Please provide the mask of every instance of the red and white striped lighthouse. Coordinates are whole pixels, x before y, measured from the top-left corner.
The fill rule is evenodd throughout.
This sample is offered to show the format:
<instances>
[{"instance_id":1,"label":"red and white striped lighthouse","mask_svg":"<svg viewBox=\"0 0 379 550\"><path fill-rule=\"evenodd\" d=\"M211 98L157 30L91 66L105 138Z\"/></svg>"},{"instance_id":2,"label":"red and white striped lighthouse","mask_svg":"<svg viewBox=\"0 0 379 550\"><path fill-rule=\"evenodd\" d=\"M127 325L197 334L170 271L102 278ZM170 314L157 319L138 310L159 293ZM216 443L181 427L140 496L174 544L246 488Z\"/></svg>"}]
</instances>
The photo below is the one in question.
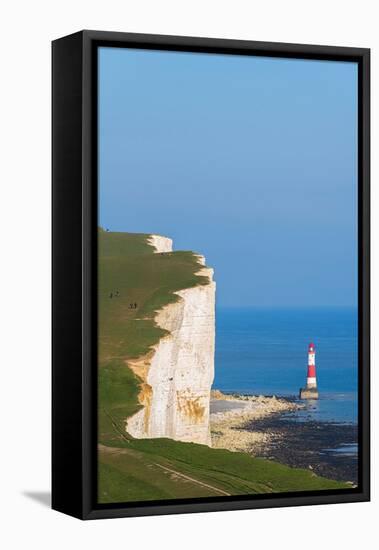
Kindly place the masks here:
<instances>
[{"instance_id":1,"label":"red and white striped lighthouse","mask_svg":"<svg viewBox=\"0 0 379 550\"><path fill-rule=\"evenodd\" d=\"M308 361L307 380L305 388L300 388L300 399L318 399L318 395L316 374L315 351L315 345L311 342L308 347Z\"/></svg>"},{"instance_id":2,"label":"red and white striped lighthouse","mask_svg":"<svg viewBox=\"0 0 379 550\"><path fill-rule=\"evenodd\" d=\"M317 386L316 374L315 353L315 347L313 343L310 343L308 347L308 362L307 383L307 387L310 388L316 388Z\"/></svg>"}]
</instances>

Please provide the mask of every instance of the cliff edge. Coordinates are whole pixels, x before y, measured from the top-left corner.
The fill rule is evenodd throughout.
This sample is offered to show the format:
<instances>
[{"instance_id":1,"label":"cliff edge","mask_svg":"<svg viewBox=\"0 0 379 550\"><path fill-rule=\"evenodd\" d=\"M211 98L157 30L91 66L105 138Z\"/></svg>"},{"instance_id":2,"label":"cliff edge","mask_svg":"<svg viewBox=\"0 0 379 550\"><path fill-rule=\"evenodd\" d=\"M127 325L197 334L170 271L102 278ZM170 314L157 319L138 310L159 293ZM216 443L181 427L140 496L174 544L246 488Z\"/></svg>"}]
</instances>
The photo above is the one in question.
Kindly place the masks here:
<instances>
[{"instance_id":1,"label":"cliff edge","mask_svg":"<svg viewBox=\"0 0 379 550\"><path fill-rule=\"evenodd\" d=\"M215 283L212 279L213 269L202 267L196 274L207 278L207 284L176 291L177 301L167 305L158 311L155 317L156 324L167 332L148 355L135 361L128 360L128 365L142 381L139 399L143 408L127 420L127 430L133 437L142 438L168 437L176 440L210 445L210 428L209 424L210 392L214 376L215 318ZM154 235L149 241L155 248L156 253L172 252L172 240ZM204 265L204 257L196 256L198 263Z\"/></svg>"},{"instance_id":2,"label":"cliff edge","mask_svg":"<svg viewBox=\"0 0 379 550\"><path fill-rule=\"evenodd\" d=\"M205 266L205 257L189 251L173 251L171 239L158 235L104 232L99 230L99 370L100 440L109 444L123 432L126 437L143 438L167 438L210 445L210 391L214 376L215 322L215 285L212 269Z\"/></svg>"}]
</instances>

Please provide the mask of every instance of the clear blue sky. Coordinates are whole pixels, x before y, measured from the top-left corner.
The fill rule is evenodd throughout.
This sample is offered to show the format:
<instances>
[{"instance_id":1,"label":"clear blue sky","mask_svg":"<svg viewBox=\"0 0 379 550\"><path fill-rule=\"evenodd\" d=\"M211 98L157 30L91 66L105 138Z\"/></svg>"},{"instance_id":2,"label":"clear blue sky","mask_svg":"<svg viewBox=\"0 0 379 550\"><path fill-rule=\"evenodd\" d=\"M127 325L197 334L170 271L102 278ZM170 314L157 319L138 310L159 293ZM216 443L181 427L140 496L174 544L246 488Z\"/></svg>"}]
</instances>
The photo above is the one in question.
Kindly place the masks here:
<instances>
[{"instance_id":1,"label":"clear blue sky","mask_svg":"<svg viewBox=\"0 0 379 550\"><path fill-rule=\"evenodd\" d=\"M215 271L218 304L226 306L344 306L357 305L357 65L350 63L134 50L101 47L99 57L99 224L114 231L157 233L172 237L176 249L189 249L204 254Z\"/></svg>"}]
</instances>

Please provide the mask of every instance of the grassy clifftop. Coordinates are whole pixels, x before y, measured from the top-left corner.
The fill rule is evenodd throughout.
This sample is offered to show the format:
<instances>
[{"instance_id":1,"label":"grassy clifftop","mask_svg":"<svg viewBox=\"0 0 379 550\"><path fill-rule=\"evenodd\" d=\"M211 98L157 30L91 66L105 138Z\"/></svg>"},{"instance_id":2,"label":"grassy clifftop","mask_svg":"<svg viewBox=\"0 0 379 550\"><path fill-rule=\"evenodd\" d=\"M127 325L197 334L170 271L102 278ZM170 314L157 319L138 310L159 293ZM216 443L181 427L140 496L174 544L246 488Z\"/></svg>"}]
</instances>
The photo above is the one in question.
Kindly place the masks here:
<instances>
[{"instance_id":1,"label":"grassy clifftop","mask_svg":"<svg viewBox=\"0 0 379 550\"><path fill-rule=\"evenodd\" d=\"M131 438L125 431L125 419L139 410L138 391L139 381L127 364L128 360L146 354L166 332L154 323L155 312L163 306L179 299L173 292L208 282L208 278L195 275L201 267L195 254L191 252L154 253L154 248L148 244L149 234L112 233L99 230L99 378L98 382L99 438L99 502L121 502L176 498L188 498L305 490L347 488L345 484L320 478L308 471L294 469L261 459L254 459L246 454L213 449L200 445L164 439L138 440Z\"/></svg>"}]
</instances>

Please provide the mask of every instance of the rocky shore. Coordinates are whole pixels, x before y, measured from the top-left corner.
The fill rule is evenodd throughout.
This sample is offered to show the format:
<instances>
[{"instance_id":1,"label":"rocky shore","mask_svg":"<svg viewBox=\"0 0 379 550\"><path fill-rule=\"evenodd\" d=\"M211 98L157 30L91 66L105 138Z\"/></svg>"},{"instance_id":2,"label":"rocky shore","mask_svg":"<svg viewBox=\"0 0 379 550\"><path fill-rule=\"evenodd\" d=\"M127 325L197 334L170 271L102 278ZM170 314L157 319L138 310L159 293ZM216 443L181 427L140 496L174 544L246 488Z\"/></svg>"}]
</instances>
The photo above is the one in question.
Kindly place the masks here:
<instances>
[{"instance_id":1,"label":"rocky shore","mask_svg":"<svg viewBox=\"0 0 379 550\"><path fill-rule=\"evenodd\" d=\"M284 399L280 399L275 397L234 395L224 394L218 390L211 390L211 410L210 419L212 447L227 449L233 451L244 451L256 456L261 452L263 446L268 446L274 434L269 431L256 431L251 428L251 422L257 421L272 415L280 413L294 411L303 406ZM244 429L246 425L250 425L248 429Z\"/></svg>"},{"instance_id":2,"label":"rocky shore","mask_svg":"<svg viewBox=\"0 0 379 550\"><path fill-rule=\"evenodd\" d=\"M254 456L273 460L293 467L310 469L319 475L332 479L349 482L354 486L357 482L357 455L356 451L357 425L346 423L322 422L312 420L300 421L296 418L296 412L306 406L294 399L260 396L226 395L215 389L211 395L211 413L210 418L212 447L246 452Z\"/></svg>"},{"instance_id":3,"label":"rocky shore","mask_svg":"<svg viewBox=\"0 0 379 550\"><path fill-rule=\"evenodd\" d=\"M358 482L357 475L358 471L357 464L357 444L358 430L356 424L348 423L320 422L312 420L300 422L296 420L296 415L291 413L282 415L277 413L253 422L249 422L243 426L244 430L252 430L256 435L269 433L270 437L259 447L255 446L254 455L266 458L294 467L310 469L318 475L339 481L350 482L354 487Z\"/></svg>"}]
</instances>

